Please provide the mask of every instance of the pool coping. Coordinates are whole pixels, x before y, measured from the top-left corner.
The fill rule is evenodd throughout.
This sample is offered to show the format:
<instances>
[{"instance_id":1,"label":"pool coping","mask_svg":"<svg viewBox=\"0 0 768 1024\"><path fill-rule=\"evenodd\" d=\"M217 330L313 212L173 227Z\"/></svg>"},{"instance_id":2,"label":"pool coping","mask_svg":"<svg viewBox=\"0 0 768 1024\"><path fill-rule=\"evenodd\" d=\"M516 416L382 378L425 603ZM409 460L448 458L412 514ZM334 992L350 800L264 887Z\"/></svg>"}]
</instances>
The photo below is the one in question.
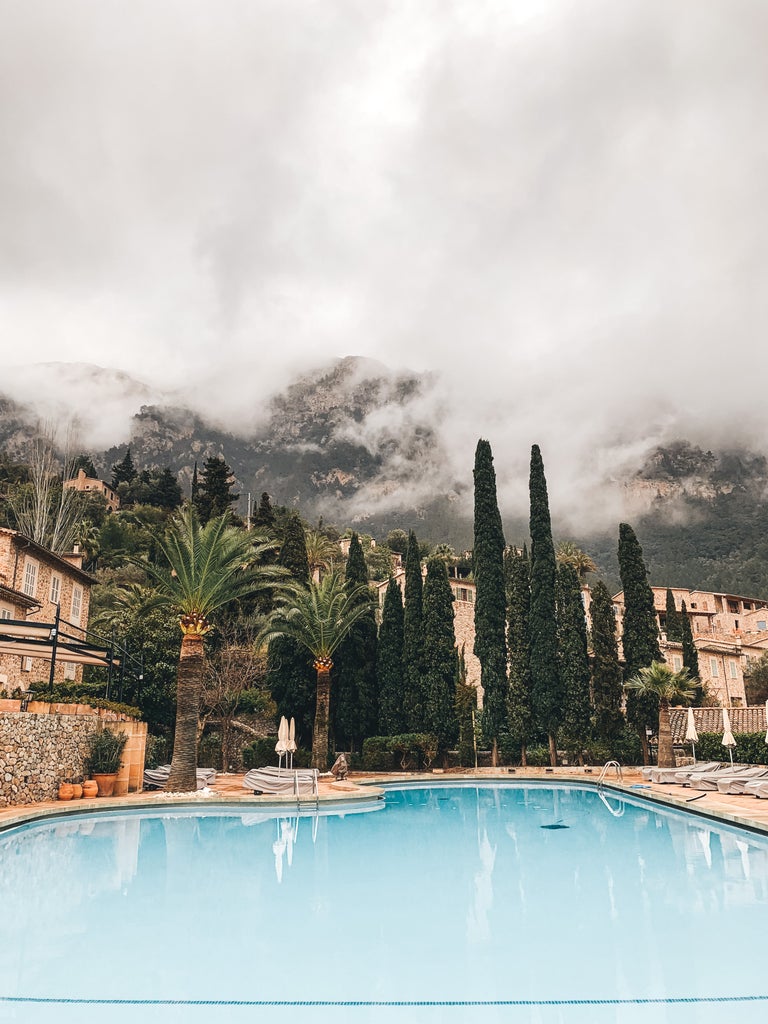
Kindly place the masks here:
<instances>
[{"instance_id":1,"label":"pool coping","mask_svg":"<svg viewBox=\"0 0 768 1024\"><path fill-rule=\"evenodd\" d=\"M37 821L54 820L80 814L134 810L141 811L183 807L189 808L224 807L272 810L310 811L315 807L331 808L383 799L387 785L437 785L493 782L579 785L629 796L753 832L768 835L768 803L751 798L759 808L758 816L739 814L729 804L733 801L749 801L747 796L726 797L714 792L702 792L691 798L691 790L678 786L660 787L643 780L638 768L622 769L627 780L607 779L601 782L595 775L596 769L509 769L503 768L461 772L357 773L345 782L324 783L318 795L254 795L236 790L173 794L156 791L143 792L117 797L45 802L38 804L0 808L0 833ZM705 797L710 798L706 806L689 806ZM234 776L231 786L235 787L242 776Z\"/></svg>"}]
</instances>

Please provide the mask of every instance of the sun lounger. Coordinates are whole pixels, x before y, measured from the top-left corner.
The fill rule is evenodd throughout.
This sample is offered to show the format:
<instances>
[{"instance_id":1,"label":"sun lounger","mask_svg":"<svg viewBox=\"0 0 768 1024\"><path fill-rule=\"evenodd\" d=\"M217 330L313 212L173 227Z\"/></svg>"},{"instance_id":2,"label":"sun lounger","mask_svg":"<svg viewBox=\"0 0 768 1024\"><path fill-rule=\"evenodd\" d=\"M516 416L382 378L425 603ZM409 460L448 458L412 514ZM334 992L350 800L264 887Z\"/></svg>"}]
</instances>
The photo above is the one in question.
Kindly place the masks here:
<instances>
[{"instance_id":1,"label":"sun lounger","mask_svg":"<svg viewBox=\"0 0 768 1024\"><path fill-rule=\"evenodd\" d=\"M305 793L318 794L318 769L281 769L268 766L263 768L255 768L246 773L243 780L243 787L256 794L287 795Z\"/></svg>"},{"instance_id":2,"label":"sun lounger","mask_svg":"<svg viewBox=\"0 0 768 1024\"><path fill-rule=\"evenodd\" d=\"M726 767L731 767L725 762L701 762L695 765L690 765L683 769L677 768L661 768L655 767L651 768L649 776L651 782L659 784L683 784L689 776L701 773L714 772Z\"/></svg>"},{"instance_id":3,"label":"sun lounger","mask_svg":"<svg viewBox=\"0 0 768 1024\"><path fill-rule=\"evenodd\" d=\"M158 766L156 769L146 769L143 778L143 789L164 789L170 776L171 764ZM215 781L216 775L216 770L208 768L199 768L197 771L197 789L200 790L210 785Z\"/></svg>"},{"instance_id":4,"label":"sun lounger","mask_svg":"<svg viewBox=\"0 0 768 1024\"><path fill-rule=\"evenodd\" d=\"M743 777L752 778L755 766L751 765L734 765L732 769L722 770L710 773L702 773L691 776L685 784L696 790L709 791L718 791L718 781L732 780Z\"/></svg>"},{"instance_id":5,"label":"sun lounger","mask_svg":"<svg viewBox=\"0 0 768 1024\"><path fill-rule=\"evenodd\" d=\"M768 799L768 779L760 779L758 780L751 780L746 783L745 788L745 794L754 796L761 799Z\"/></svg>"},{"instance_id":6,"label":"sun lounger","mask_svg":"<svg viewBox=\"0 0 768 1024\"><path fill-rule=\"evenodd\" d=\"M757 766L753 769L739 774L735 776L729 776L729 772L723 774L730 777L718 777L717 782L717 791L726 795L742 795L748 792L747 787L753 782L762 781L768 783L768 768Z\"/></svg>"}]
</instances>

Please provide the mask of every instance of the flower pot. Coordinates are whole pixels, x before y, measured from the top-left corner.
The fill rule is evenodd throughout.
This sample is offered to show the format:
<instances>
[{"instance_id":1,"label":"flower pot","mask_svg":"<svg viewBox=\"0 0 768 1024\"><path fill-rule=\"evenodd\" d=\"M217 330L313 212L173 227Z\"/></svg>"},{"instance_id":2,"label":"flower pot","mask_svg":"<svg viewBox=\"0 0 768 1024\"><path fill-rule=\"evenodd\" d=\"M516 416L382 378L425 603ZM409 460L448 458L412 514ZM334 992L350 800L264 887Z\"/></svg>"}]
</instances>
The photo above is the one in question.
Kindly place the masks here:
<instances>
[{"instance_id":1,"label":"flower pot","mask_svg":"<svg viewBox=\"0 0 768 1024\"><path fill-rule=\"evenodd\" d=\"M99 797L109 797L113 795L114 786L117 778L117 773L97 773L93 772L93 780L97 783Z\"/></svg>"},{"instance_id":2,"label":"flower pot","mask_svg":"<svg viewBox=\"0 0 768 1024\"><path fill-rule=\"evenodd\" d=\"M98 794L98 783L93 779L88 779L82 785L82 794L83 798L95 798Z\"/></svg>"},{"instance_id":3,"label":"flower pot","mask_svg":"<svg viewBox=\"0 0 768 1024\"><path fill-rule=\"evenodd\" d=\"M83 788L82 784L78 783L72 783L73 793L73 799L78 799L82 798L83 792Z\"/></svg>"},{"instance_id":4,"label":"flower pot","mask_svg":"<svg viewBox=\"0 0 768 1024\"><path fill-rule=\"evenodd\" d=\"M67 782L64 782L59 785L58 792L58 800L71 800L74 796L74 788L72 784Z\"/></svg>"}]
</instances>

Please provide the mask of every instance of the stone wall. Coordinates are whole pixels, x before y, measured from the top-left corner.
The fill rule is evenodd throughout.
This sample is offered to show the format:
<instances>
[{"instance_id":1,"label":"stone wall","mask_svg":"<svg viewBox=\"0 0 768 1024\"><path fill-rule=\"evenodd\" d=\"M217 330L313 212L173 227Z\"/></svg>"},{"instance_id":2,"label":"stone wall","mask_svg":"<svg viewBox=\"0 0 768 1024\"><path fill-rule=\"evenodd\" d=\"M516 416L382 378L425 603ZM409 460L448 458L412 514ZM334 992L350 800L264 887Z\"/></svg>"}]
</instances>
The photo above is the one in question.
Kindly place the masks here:
<instances>
[{"instance_id":1,"label":"stone wall","mask_svg":"<svg viewBox=\"0 0 768 1024\"><path fill-rule=\"evenodd\" d=\"M0 712L0 806L21 805L56 799L60 783L73 777L82 777L88 735L106 726L115 730L129 733L115 791L116 796L142 788L147 725L124 717L99 715L93 709L71 704L72 709L86 713L58 713L8 710Z\"/></svg>"}]
</instances>

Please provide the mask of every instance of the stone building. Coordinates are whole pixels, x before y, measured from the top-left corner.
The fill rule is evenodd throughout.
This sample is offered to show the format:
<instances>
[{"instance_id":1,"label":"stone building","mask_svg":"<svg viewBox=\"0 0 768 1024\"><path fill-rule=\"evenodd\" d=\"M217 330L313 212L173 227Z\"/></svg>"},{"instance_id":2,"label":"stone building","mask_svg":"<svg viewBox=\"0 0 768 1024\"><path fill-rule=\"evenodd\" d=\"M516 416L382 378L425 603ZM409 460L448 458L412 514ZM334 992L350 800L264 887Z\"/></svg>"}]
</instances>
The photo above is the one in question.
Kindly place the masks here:
<instances>
[{"instance_id":1,"label":"stone building","mask_svg":"<svg viewBox=\"0 0 768 1024\"><path fill-rule=\"evenodd\" d=\"M80 469L76 477L64 482L64 487L92 494L101 494L104 498L109 512L117 511L120 507L120 499L117 493L105 482L96 478L88 477L83 469Z\"/></svg>"},{"instance_id":2,"label":"stone building","mask_svg":"<svg viewBox=\"0 0 768 1024\"><path fill-rule=\"evenodd\" d=\"M87 662L86 652L73 650L85 641L89 614L90 592L94 579L82 569L83 555L77 551L67 554L56 554L14 530L0 527L0 691L10 692L17 688L26 691L33 682L48 681L50 676L52 631L49 627L59 618L61 635L56 658L54 681L82 679L82 665Z\"/></svg>"}]
</instances>

